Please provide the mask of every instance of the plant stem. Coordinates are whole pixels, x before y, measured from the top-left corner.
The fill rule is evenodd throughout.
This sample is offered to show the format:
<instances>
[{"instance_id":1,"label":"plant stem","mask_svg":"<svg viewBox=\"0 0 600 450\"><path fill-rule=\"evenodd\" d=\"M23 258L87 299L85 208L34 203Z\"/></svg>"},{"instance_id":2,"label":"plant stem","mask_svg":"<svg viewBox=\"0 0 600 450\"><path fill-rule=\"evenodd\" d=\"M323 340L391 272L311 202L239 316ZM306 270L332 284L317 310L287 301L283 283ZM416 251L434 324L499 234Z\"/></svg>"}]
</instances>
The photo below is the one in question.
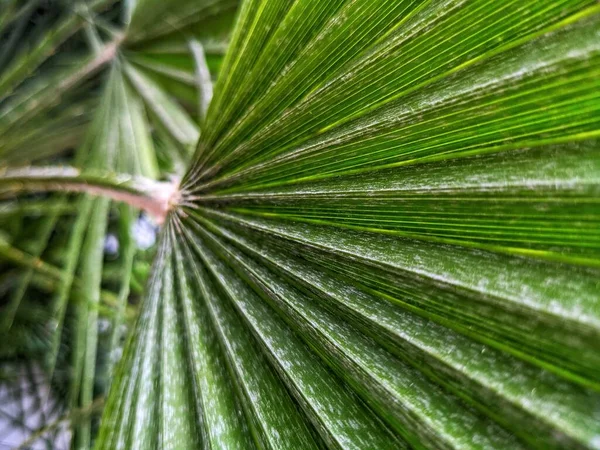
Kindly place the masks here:
<instances>
[{"instance_id":1,"label":"plant stem","mask_svg":"<svg viewBox=\"0 0 600 450\"><path fill-rule=\"evenodd\" d=\"M19 169L8 169L0 170L0 196L18 194L24 192L44 192L53 191L85 193L92 195L106 197L116 201L122 202L145 211L156 219L159 224L163 223L172 206L177 203L179 194L177 182L160 182L145 178L107 172L89 171L83 172L73 167L27 167Z\"/></svg>"}]
</instances>

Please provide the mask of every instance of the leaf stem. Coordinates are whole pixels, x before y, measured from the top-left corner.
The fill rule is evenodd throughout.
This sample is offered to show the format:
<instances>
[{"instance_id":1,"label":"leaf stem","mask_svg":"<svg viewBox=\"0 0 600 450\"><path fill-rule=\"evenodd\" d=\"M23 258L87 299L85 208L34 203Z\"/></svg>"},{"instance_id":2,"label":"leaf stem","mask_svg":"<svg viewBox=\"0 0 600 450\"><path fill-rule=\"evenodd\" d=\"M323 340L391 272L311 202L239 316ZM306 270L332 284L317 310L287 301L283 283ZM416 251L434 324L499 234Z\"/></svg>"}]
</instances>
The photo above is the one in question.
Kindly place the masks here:
<instances>
[{"instance_id":1,"label":"leaf stem","mask_svg":"<svg viewBox=\"0 0 600 450\"><path fill-rule=\"evenodd\" d=\"M116 201L122 202L143 210L155 218L158 223L162 224L171 208L178 203L179 194L177 179L170 182L160 182L146 178L108 172L90 171L84 171L71 167L51 167L30 167L15 169L8 168L0 169L0 196L13 195L25 192L47 192L52 191L84 193L96 196L106 197Z\"/></svg>"}]
</instances>

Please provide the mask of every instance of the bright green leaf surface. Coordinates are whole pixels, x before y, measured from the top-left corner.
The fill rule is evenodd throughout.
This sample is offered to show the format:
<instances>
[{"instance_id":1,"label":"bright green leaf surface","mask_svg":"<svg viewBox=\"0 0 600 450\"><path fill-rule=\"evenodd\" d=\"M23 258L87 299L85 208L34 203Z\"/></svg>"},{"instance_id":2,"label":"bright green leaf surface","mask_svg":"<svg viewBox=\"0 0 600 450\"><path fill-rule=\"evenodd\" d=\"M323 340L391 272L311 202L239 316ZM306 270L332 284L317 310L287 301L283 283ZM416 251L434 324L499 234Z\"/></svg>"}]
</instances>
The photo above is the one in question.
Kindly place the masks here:
<instances>
[{"instance_id":1,"label":"bright green leaf surface","mask_svg":"<svg viewBox=\"0 0 600 450\"><path fill-rule=\"evenodd\" d=\"M594 1L493 2L482 0L373 1L351 0L336 2L246 0L242 5L195 156L181 186L181 198L169 216L146 300L111 395L97 449L121 443L158 442L169 433L170 441L211 448L320 448L600 448L600 164L597 138L600 132L600 10ZM138 397L143 398L147 413L140 416Z\"/></svg>"}]
</instances>

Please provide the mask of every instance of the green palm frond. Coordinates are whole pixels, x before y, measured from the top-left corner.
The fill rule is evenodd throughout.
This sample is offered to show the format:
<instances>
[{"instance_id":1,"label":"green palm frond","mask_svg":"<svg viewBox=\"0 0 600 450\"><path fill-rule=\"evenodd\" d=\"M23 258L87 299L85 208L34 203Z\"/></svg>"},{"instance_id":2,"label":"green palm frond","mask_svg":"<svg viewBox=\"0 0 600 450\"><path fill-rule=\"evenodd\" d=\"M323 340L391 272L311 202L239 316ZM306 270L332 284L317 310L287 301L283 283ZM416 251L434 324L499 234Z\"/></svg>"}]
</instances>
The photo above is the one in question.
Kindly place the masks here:
<instances>
[{"instance_id":1,"label":"green palm frond","mask_svg":"<svg viewBox=\"0 0 600 450\"><path fill-rule=\"evenodd\" d=\"M539 448L600 448L600 188L599 134L600 130L600 9L595 1L508 1L497 5L483 0L426 1L352 0L335 2L246 0L242 5L196 153L180 187L180 200L166 221L145 300L108 399L96 448Z\"/></svg>"},{"instance_id":2,"label":"green palm frond","mask_svg":"<svg viewBox=\"0 0 600 450\"><path fill-rule=\"evenodd\" d=\"M600 448L600 7L595 0L486 1L482 0L243 0L208 0L146 0L65 2L39 24L31 25L37 2L2 2L0 33L7 43L0 57L0 152L0 224L1 292L8 300L6 359L36 352L45 356L50 377L68 367L65 395L73 436L72 447L85 449L302 448L386 449L405 448ZM137 248L132 228L142 207L164 219L144 298L137 304L149 257ZM119 254L112 262L104 249L110 233L118 236ZM133 322L120 360L123 325ZM100 428L93 412L105 402ZM32 292L51 293L45 306ZM175 170L174 181L160 183Z\"/></svg>"}]
</instances>

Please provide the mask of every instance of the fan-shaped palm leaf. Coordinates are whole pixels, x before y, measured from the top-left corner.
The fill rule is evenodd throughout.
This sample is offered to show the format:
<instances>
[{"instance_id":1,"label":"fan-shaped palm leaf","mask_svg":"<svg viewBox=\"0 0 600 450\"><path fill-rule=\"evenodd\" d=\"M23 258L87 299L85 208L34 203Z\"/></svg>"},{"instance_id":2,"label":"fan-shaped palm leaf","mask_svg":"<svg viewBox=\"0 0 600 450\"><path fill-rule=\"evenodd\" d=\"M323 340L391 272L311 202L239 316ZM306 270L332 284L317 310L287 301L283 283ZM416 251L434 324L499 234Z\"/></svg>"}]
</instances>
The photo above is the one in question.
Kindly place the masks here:
<instances>
[{"instance_id":1,"label":"fan-shaped palm leaf","mask_svg":"<svg viewBox=\"0 0 600 450\"><path fill-rule=\"evenodd\" d=\"M180 200L168 216L142 310L111 391L96 448L431 448L600 448L600 291L598 265L600 228L598 136L600 128L600 10L594 1L491 2L483 0L426 1L352 0L337 2L247 0L243 3L196 154L180 188Z\"/></svg>"}]
</instances>

